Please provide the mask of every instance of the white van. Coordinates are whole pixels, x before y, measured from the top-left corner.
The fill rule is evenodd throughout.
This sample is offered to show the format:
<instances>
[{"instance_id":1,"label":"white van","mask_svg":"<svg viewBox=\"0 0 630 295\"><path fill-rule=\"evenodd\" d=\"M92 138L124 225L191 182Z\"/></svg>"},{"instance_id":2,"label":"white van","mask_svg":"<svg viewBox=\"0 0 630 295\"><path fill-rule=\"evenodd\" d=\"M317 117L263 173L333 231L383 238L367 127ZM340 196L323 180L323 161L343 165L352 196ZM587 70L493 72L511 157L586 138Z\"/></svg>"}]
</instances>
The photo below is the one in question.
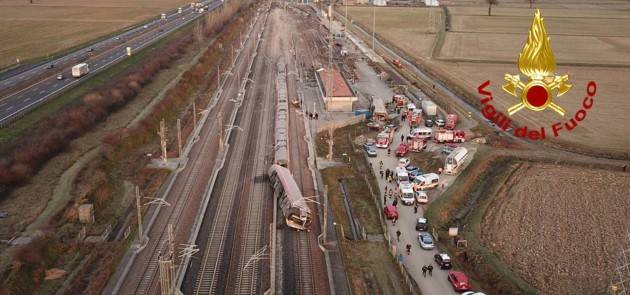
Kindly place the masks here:
<instances>
[{"instance_id":1,"label":"white van","mask_svg":"<svg viewBox=\"0 0 630 295\"><path fill-rule=\"evenodd\" d=\"M417 127L419 128L415 128L410 132L409 137L413 137L412 138L417 136L421 138L431 138L433 137L432 130L431 128L425 127Z\"/></svg>"},{"instance_id":2,"label":"white van","mask_svg":"<svg viewBox=\"0 0 630 295\"><path fill-rule=\"evenodd\" d=\"M399 185L402 184L409 184L410 180L407 172L405 168L401 167L396 167L396 180Z\"/></svg>"},{"instance_id":3,"label":"white van","mask_svg":"<svg viewBox=\"0 0 630 295\"><path fill-rule=\"evenodd\" d=\"M411 185L409 184L402 184L400 185L401 193L401 197L400 195L401 200L404 205L412 205L416 202L415 197L414 191Z\"/></svg>"},{"instance_id":4,"label":"white van","mask_svg":"<svg viewBox=\"0 0 630 295\"><path fill-rule=\"evenodd\" d=\"M413 183L415 191L422 190L431 189L437 187L439 184L439 175L435 173L427 173L429 174L425 174L417 176L413 179Z\"/></svg>"}]
</instances>

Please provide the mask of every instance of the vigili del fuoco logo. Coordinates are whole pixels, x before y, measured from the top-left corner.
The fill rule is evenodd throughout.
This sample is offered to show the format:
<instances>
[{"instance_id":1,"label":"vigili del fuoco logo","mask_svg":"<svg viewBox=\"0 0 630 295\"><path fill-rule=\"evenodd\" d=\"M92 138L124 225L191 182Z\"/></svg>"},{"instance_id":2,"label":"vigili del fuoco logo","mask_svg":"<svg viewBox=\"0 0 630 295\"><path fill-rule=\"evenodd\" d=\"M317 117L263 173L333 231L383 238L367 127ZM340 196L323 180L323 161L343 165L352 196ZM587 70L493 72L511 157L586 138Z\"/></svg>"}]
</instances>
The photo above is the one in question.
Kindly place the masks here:
<instances>
[{"instance_id":1,"label":"vigili del fuoco logo","mask_svg":"<svg viewBox=\"0 0 630 295\"><path fill-rule=\"evenodd\" d=\"M592 108L597 87L595 81L589 81L586 86L586 94L582 102L581 108L570 118L565 118L566 112L562 105L576 102L569 97L565 96L572 88L568 75L555 75L556 61L540 12L537 9L529 32L527 41L519 55L518 62L519 71L528 78L522 79L520 75L505 74L505 83L501 88L519 101L507 109L508 116L498 110L490 103L493 99L491 92L485 89L491 84L489 80L480 85L477 90L481 94L482 114L489 120L505 131L512 130L515 136L535 140L544 140L549 134L545 127L534 127L522 126L516 129L511 128L512 121L509 117L520 111L530 111L539 112L547 110L555 112L559 118L559 122L553 123L550 127L552 136L557 137L563 132L570 132L575 128L586 118L588 110ZM556 104L554 99L563 96Z\"/></svg>"}]
</instances>

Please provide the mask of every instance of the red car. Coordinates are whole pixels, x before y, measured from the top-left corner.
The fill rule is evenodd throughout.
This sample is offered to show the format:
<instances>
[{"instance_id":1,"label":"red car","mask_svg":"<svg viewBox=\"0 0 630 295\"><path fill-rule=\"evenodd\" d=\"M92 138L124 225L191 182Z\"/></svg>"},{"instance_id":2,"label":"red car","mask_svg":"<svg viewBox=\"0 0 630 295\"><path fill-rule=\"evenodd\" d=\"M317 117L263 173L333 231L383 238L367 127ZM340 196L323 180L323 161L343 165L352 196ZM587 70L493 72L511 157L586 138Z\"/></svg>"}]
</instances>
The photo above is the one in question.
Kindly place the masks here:
<instances>
[{"instance_id":1,"label":"red car","mask_svg":"<svg viewBox=\"0 0 630 295\"><path fill-rule=\"evenodd\" d=\"M461 272L457 271L449 271L448 274L448 280L453 286L456 291L461 292L468 291L471 289L470 285L469 280L465 274Z\"/></svg>"},{"instance_id":2,"label":"red car","mask_svg":"<svg viewBox=\"0 0 630 295\"><path fill-rule=\"evenodd\" d=\"M396 207L392 205L389 205L384 208L384 213L387 219L391 219L398 218L398 213Z\"/></svg>"},{"instance_id":3,"label":"red car","mask_svg":"<svg viewBox=\"0 0 630 295\"><path fill-rule=\"evenodd\" d=\"M410 148L408 144L400 144L396 150L396 156L399 157L403 157L408 153Z\"/></svg>"}]
</instances>

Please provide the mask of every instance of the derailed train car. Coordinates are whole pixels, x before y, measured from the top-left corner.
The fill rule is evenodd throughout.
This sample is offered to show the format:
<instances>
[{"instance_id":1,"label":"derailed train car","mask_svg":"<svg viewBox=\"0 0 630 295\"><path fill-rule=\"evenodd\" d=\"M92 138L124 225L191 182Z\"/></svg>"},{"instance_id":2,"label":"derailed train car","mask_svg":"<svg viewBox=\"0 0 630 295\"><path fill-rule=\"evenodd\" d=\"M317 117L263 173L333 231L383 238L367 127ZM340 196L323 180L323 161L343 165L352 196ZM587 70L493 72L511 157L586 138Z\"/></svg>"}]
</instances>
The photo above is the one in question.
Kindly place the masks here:
<instances>
[{"instance_id":1,"label":"derailed train car","mask_svg":"<svg viewBox=\"0 0 630 295\"><path fill-rule=\"evenodd\" d=\"M275 152L274 163L288 168L289 155L288 144L289 108L287 90L287 84L286 80L287 76L285 63L281 61L277 65L276 85L277 101L275 121L275 130L274 141Z\"/></svg>"},{"instance_id":2,"label":"derailed train car","mask_svg":"<svg viewBox=\"0 0 630 295\"><path fill-rule=\"evenodd\" d=\"M292 228L309 231L312 220L311 211L304 198L289 169L275 164L270 167L268 173L270 182L274 190L274 197L278 199L278 202L287 225Z\"/></svg>"}]
</instances>

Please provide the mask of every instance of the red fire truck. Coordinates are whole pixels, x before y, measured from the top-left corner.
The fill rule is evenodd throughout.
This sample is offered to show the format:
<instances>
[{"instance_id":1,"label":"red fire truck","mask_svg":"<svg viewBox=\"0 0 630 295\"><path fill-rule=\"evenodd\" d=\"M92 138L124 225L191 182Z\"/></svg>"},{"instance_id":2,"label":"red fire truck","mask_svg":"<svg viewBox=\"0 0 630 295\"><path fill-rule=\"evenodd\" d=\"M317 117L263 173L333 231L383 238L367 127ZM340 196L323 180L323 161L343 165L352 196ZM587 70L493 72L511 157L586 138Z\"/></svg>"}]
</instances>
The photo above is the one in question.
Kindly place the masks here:
<instances>
[{"instance_id":1,"label":"red fire truck","mask_svg":"<svg viewBox=\"0 0 630 295\"><path fill-rule=\"evenodd\" d=\"M394 95L392 99L393 99L396 109L399 109L404 107L406 102L405 96L397 94L395 95Z\"/></svg>"},{"instance_id":2,"label":"red fire truck","mask_svg":"<svg viewBox=\"0 0 630 295\"><path fill-rule=\"evenodd\" d=\"M402 143L401 143L396 150L396 156L399 157L403 157L409 152L410 148L408 144Z\"/></svg>"},{"instance_id":3,"label":"red fire truck","mask_svg":"<svg viewBox=\"0 0 630 295\"><path fill-rule=\"evenodd\" d=\"M453 130L455 128L458 121L458 116L455 114L448 114L446 120L445 128L449 130Z\"/></svg>"},{"instance_id":4,"label":"red fire truck","mask_svg":"<svg viewBox=\"0 0 630 295\"><path fill-rule=\"evenodd\" d=\"M392 128L388 128L381 132L377 135L376 143L376 147L379 148L388 148L391 143L393 140L394 133L394 129Z\"/></svg>"},{"instance_id":5,"label":"red fire truck","mask_svg":"<svg viewBox=\"0 0 630 295\"><path fill-rule=\"evenodd\" d=\"M414 110L409 111L408 115L409 119L409 123L412 128L413 128L417 127L421 125L422 117L422 110L418 109L414 109Z\"/></svg>"},{"instance_id":6,"label":"red fire truck","mask_svg":"<svg viewBox=\"0 0 630 295\"><path fill-rule=\"evenodd\" d=\"M434 134L434 138L437 143L460 143L465 141L465 132L460 130L439 130Z\"/></svg>"},{"instance_id":7,"label":"red fire truck","mask_svg":"<svg viewBox=\"0 0 630 295\"><path fill-rule=\"evenodd\" d=\"M410 142L411 140L410 147L412 152L420 152L424 149L426 148L427 144L427 138L426 138L419 136L415 136L410 139Z\"/></svg>"}]
</instances>

